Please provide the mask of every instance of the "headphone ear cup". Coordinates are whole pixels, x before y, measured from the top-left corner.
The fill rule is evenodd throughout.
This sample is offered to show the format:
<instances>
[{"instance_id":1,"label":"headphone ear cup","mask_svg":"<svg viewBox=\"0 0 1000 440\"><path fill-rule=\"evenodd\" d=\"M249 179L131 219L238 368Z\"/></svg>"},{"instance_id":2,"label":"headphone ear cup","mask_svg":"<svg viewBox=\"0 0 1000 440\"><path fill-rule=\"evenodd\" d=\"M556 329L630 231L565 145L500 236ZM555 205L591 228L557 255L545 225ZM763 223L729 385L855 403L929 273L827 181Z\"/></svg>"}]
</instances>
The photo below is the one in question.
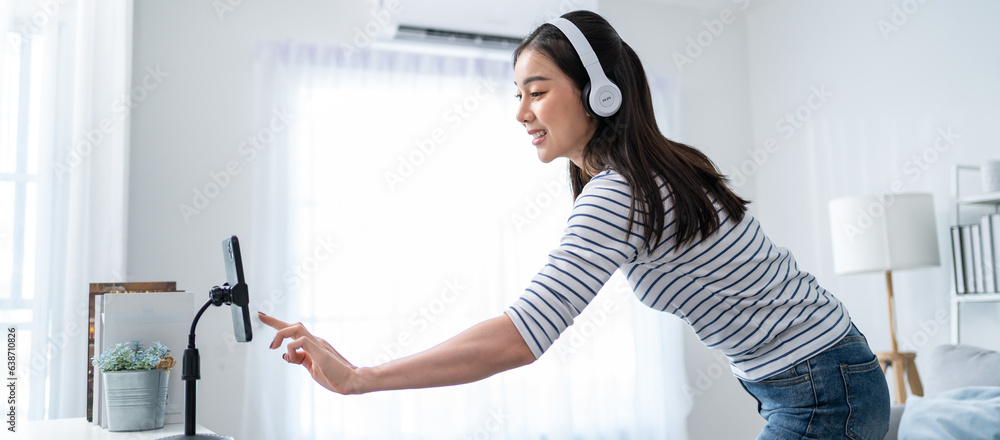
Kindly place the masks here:
<instances>
[{"instance_id":1,"label":"headphone ear cup","mask_svg":"<svg viewBox=\"0 0 1000 440\"><path fill-rule=\"evenodd\" d=\"M589 116L597 118L598 116L596 115L591 107L590 103L591 83L587 82L581 91L581 98L583 106Z\"/></svg>"},{"instance_id":2,"label":"headphone ear cup","mask_svg":"<svg viewBox=\"0 0 1000 440\"><path fill-rule=\"evenodd\" d=\"M622 103L622 94L619 88L609 80L604 82L598 82L596 86L592 87L590 91L590 110L595 114L601 117L609 117L617 113Z\"/></svg>"}]
</instances>

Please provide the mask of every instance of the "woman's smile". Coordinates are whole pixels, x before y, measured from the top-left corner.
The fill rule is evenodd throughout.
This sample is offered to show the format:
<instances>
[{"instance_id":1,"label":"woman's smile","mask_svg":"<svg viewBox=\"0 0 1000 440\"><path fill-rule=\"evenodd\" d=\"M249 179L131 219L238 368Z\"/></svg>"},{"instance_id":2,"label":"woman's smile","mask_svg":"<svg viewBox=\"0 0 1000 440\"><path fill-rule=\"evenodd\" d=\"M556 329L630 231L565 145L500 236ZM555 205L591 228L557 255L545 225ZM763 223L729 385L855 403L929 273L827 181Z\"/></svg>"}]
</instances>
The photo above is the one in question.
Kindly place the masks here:
<instances>
[{"instance_id":1,"label":"woman's smile","mask_svg":"<svg viewBox=\"0 0 1000 440\"><path fill-rule=\"evenodd\" d=\"M543 142L547 134L547 130L530 130L529 133L533 138L531 144L537 146Z\"/></svg>"}]
</instances>

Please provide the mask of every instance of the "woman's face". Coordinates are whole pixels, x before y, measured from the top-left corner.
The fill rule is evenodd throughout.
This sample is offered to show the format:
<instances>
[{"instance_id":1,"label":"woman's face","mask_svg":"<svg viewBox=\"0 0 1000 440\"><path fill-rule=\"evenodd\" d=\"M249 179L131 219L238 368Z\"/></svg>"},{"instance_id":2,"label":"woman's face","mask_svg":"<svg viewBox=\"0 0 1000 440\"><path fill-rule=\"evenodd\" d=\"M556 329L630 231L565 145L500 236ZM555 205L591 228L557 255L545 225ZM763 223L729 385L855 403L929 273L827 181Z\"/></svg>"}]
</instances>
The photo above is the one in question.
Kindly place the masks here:
<instances>
[{"instance_id":1,"label":"woman's face","mask_svg":"<svg viewBox=\"0 0 1000 440\"><path fill-rule=\"evenodd\" d=\"M559 157L566 157L582 168L581 158L584 147L594 134L599 122L587 114L581 101L580 92L569 78L550 60L540 53L530 50L526 50L519 55L514 69L515 81L520 102L516 116L517 121L526 128L540 160L546 164Z\"/></svg>"}]
</instances>

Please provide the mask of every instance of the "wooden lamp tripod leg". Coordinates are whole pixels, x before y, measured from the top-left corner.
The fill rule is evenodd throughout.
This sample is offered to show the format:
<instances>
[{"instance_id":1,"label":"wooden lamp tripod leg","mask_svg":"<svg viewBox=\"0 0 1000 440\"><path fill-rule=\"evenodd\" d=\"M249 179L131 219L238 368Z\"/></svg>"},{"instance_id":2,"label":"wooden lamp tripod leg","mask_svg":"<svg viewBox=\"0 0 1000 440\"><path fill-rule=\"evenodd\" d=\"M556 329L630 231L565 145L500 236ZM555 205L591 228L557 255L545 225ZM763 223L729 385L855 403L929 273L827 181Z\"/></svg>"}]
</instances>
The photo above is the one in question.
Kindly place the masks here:
<instances>
[{"instance_id":1,"label":"wooden lamp tripod leg","mask_svg":"<svg viewBox=\"0 0 1000 440\"><path fill-rule=\"evenodd\" d=\"M896 391L896 403L902 404L906 402L907 394L907 375L909 380L910 391L917 396L923 396L922 386L915 362L916 353L899 353L895 330L894 301L891 271L886 271L890 333L891 337L891 352L876 353L884 374L888 366L892 367Z\"/></svg>"}]
</instances>

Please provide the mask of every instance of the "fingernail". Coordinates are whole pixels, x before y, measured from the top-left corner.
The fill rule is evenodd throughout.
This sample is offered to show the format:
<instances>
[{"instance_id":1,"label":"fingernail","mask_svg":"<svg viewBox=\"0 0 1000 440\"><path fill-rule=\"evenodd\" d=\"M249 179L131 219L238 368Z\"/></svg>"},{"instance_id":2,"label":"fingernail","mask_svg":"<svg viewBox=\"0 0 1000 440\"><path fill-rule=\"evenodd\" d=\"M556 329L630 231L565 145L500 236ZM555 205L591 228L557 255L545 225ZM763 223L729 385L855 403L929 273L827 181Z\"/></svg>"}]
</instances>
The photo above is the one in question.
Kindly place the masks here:
<instances>
[{"instance_id":1,"label":"fingernail","mask_svg":"<svg viewBox=\"0 0 1000 440\"><path fill-rule=\"evenodd\" d=\"M261 311L258 311L258 314L262 315L267 316L266 314Z\"/></svg>"}]
</instances>

